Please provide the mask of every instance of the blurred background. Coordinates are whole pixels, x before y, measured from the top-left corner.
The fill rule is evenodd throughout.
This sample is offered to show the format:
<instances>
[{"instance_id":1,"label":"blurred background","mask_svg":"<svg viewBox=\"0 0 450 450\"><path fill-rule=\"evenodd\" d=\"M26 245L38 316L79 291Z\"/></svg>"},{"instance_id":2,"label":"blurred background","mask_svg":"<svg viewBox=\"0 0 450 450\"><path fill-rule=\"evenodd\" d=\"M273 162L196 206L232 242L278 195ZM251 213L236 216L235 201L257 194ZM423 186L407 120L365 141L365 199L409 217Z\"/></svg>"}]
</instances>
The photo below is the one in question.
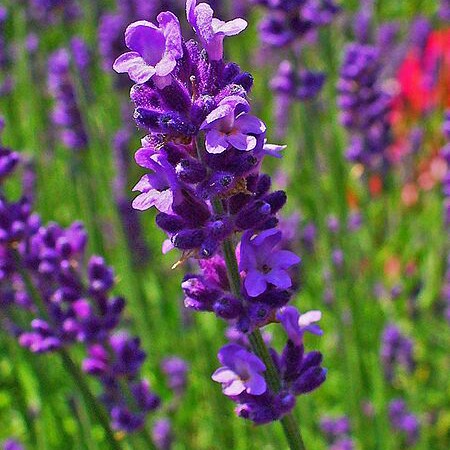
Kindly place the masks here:
<instances>
[{"instance_id":1,"label":"blurred background","mask_svg":"<svg viewBox=\"0 0 450 450\"><path fill-rule=\"evenodd\" d=\"M244 34L226 41L226 57L254 75L255 84L251 94L253 113L267 123L269 141L287 145L282 159L264 162L277 187L286 190L289 198L283 223L287 244L303 258L297 277L299 290L293 303L302 311L321 309L324 337L310 337L308 345L323 352L329 378L319 390L300 398L296 411L308 449L446 449L450 448L449 329L450 322L449 213L449 168L450 117L445 128L445 109L450 107L450 2L415 0L405 2L305 0L301 13L309 28L306 32L280 35L278 18L287 12L274 1L209 1L219 18L243 17L250 23ZM162 407L147 417L148 432L113 433L121 448L226 449L281 449L286 447L279 423L256 427L234 416L233 405L209 378L218 365L215 353L226 341L224 324L208 314L193 314L184 307L180 284L187 267L172 268L179 255L160 252L165 236L155 225L154 211L138 212L131 209L132 188L142 174L132 157L145 133L135 127L129 97L130 79L112 72L112 62L125 51L124 30L130 22L141 19L154 20L159 11L172 10L181 20L186 40L192 37L181 0L0 0L0 84L1 146L19 152L22 162L19 172L5 183L5 192L15 200L23 191L44 223L55 222L64 227L81 220L89 236L84 258L99 254L114 270L113 294L127 299L121 326L140 339L147 356L141 372L162 399ZM0 440L7 448L16 440L27 449L45 450L114 448L90 402L80 395L59 354L34 352L16 340L5 292L0 288ZM173 371L163 364L170 357L182 358L189 369L180 393L174 388ZM80 367L86 350L73 345L71 360ZM100 383L90 378L86 383L95 395L101 392ZM170 421L171 431L164 430L164 420ZM173 442L159 442L155 435Z\"/></svg>"}]
</instances>

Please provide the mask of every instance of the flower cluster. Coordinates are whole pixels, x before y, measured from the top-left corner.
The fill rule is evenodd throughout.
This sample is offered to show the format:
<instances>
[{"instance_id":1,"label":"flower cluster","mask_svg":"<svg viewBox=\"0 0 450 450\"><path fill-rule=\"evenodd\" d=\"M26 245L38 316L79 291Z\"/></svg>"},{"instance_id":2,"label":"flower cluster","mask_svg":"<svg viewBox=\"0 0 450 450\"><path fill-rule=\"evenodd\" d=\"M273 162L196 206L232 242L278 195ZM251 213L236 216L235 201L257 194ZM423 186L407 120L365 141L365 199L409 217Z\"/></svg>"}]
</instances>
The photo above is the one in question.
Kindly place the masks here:
<instances>
[{"instance_id":1,"label":"flower cluster","mask_svg":"<svg viewBox=\"0 0 450 450\"><path fill-rule=\"evenodd\" d=\"M319 1L315 0L291 0L287 1L279 0L254 0L255 3L263 6L268 10L259 27L261 40L268 45L276 47L283 47L292 44L297 40L303 38L319 27L329 24L340 9L338 5L332 0Z\"/></svg>"},{"instance_id":2,"label":"flower cluster","mask_svg":"<svg viewBox=\"0 0 450 450\"><path fill-rule=\"evenodd\" d=\"M414 347L412 340L403 335L396 325L390 324L384 330L382 338L381 359L383 364L386 378L391 382L393 378L395 369L398 365L402 366L410 373L415 369L415 362L413 352Z\"/></svg>"},{"instance_id":3,"label":"flower cluster","mask_svg":"<svg viewBox=\"0 0 450 450\"><path fill-rule=\"evenodd\" d=\"M420 430L420 424L418 418L413 414L408 411L405 402L401 399L394 399L389 404L389 416L393 429L404 434L407 446L412 446L418 441Z\"/></svg>"},{"instance_id":4,"label":"flower cluster","mask_svg":"<svg viewBox=\"0 0 450 450\"><path fill-rule=\"evenodd\" d=\"M154 207L158 210L155 223L169 236L163 247L164 252L174 248L182 252L181 263L191 256L199 260L200 272L187 274L181 284L185 294L185 306L198 311L211 311L247 335L266 324L296 314L289 309L282 314L280 309L288 303L292 295L290 269L301 261L294 253L279 248L283 233L276 228L278 221L277 214L286 202L286 194L282 191L271 191L271 177L259 172L264 155L278 156L283 147L269 144L265 140L266 125L251 113L248 96L253 80L251 75L242 71L236 64L223 62L223 42L225 37L236 35L246 28L247 24L242 18L225 22L214 17L214 13L209 4L188 0L186 5L187 18L199 41L183 41L179 20L172 12L161 12L157 18L158 25L142 20L129 25L125 33L125 40L130 51L117 58L113 66L117 72L126 73L135 82L130 95L135 106L134 119L137 125L148 133L135 155L136 163L148 171L133 189L141 193L133 200L134 209L145 210ZM239 404L238 414L259 423L275 420L293 408L296 395L313 390L325 380L325 371L320 366L322 356L317 352L304 354L301 336L303 332L301 316L288 333L290 339L282 355L272 353L281 381L280 391L272 392L262 375L266 368L264 363L246 348L232 344L224 347L218 354L226 369L213 377L225 385L224 392ZM236 255L232 241L242 235Z\"/></svg>"},{"instance_id":5,"label":"flower cluster","mask_svg":"<svg viewBox=\"0 0 450 450\"><path fill-rule=\"evenodd\" d=\"M24 448L21 443L14 439L6 439L2 444L2 446L3 450L24 450Z\"/></svg>"},{"instance_id":6,"label":"flower cluster","mask_svg":"<svg viewBox=\"0 0 450 450\"><path fill-rule=\"evenodd\" d=\"M281 354L270 348L271 357L280 376L281 385L276 391L268 385L263 374L267 369L264 363L250 351L245 342L238 344L232 343L225 346L220 350L218 357L222 367L216 370L212 376L213 380L222 384L223 393L237 403L236 412L240 417L251 420L257 424L262 424L277 420L294 408L296 401L296 396L308 393L320 386L325 381L326 370L321 367L322 355L316 351L305 353L303 342L303 335L306 331L320 335L323 331L314 323L322 317L319 311L311 311L301 315L295 307L287 306L279 310L276 317L282 324L288 337L288 341Z\"/></svg>"},{"instance_id":7,"label":"flower cluster","mask_svg":"<svg viewBox=\"0 0 450 450\"><path fill-rule=\"evenodd\" d=\"M330 445L329 450L354 450L354 444L350 436L350 424L349 419L345 416L336 418L328 417L323 417L320 423L320 427Z\"/></svg>"},{"instance_id":8,"label":"flower cluster","mask_svg":"<svg viewBox=\"0 0 450 450\"><path fill-rule=\"evenodd\" d=\"M259 24L260 40L271 49L289 48L295 53L300 45L304 45L307 37L312 35L314 31L321 27L329 24L340 9L332 0L321 1L313 0L295 0L291 1L267 0L254 0L254 3L264 6L267 12ZM279 65L277 72L271 81L270 86L275 95L275 117L277 125L277 135L281 137L285 134L290 108L293 101L304 101L315 97L321 90L325 81L325 74L296 67L297 61L283 60Z\"/></svg>"},{"instance_id":9,"label":"flower cluster","mask_svg":"<svg viewBox=\"0 0 450 450\"><path fill-rule=\"evenodd\" d=\"M66 49L62 48L50 55L48 63L48 89L55 102L52 115L52 120L59 130L62 144L73 150L82 150L87 146L88 138L82 120L82 116L77 103L77 99L75 87L71 74L71 57L70 52ZM80 56L80 52L76 52L77 56ZM79 44L77 50L80 50Z\"/></svg>"},{"instance_id":10,"label":"flower cluster","mask_svg":"<svg viewBox=\"0 0 450 450\"><path fill-rule=\"evenodd\" d=\"M369 171L382 174L387 164L387 158L386 151L391 141L391 128L389 118L390 96L381 85L381 74L382 68L380 51L376 46L363 44L355 42L347 46L340 72L340 78L338 84L338 104L341 111L341 122L350 134L350 142L347 151L347 157L351 162L360 163Z\"/></svg>"},{"instance_id":11,"label":"flower cluster","mask_svg":"<svg viewBox=\"0 0 450 450\"><path fill-rule=\"evenodd\" d=\"M81 15L81 10L79 5L76 0L30 0L29 3L28 12L31 20L36 21L41 24L53 24L58 21L66 23L76 21Z\"/></svg>"},{"instance_id":12,"label":"flower cluster","mask_svg":"<svg viewBox=\"0 0 450 450\"><path fill-rule=\"evenodd\" d=\"M115 283L114 271L100 256L92 256L85 265L87 235L81 223L75 223L65 229L55 223L43 226L38 215L32 212L32 196L26 194L16 202L10 202L2 192L0 184L0 301L3 325L15 335L22 346L35 353L65 351L79 341L87 348L88 355L83 364L83 369L100 380L103 387L102 400L110 414L113 428L128 432L135 431L143 426L147 413L158 408L160 400L151 390L148 381L139 377L140 369L146 357L138 339L119 329L126 300L111 293ZM0 148L0 183L13 172L19 160L18 154L6 148ZM181 395L178 387L176 395Z\"/></svg>"}]
</instances>

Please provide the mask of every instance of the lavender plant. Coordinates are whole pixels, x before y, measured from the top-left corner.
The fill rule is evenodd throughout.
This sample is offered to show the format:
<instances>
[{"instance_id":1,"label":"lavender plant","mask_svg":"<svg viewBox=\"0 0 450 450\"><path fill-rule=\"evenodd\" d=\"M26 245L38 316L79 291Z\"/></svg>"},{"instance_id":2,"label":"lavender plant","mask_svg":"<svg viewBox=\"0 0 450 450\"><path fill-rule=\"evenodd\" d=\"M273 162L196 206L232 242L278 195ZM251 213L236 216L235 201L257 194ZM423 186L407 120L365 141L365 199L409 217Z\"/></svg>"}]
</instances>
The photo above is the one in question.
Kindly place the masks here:
<instances>
[{"instance_id":1,"label":"lavender plant","mask_svg":"<svg viewBox=\"0 0 450 450\"><path fill-rule=\"evenodd\" d=\"M198 261L200 272L185 275L182 285L185 295L185 306L193 310L213 312L245 336L249 345L232 343L225 345L217 355L222 366L213 375L213 380L222 384L223 393L237 404L236 411L239 416L259 424L280 420L291 448L305 448L292 412L297 396L313 391L325 381L326 370L321 367L322 355L318 352L304 353L303 337L306 331L322 334L316 323L322 315L317 311L301 314L292 306L287 305L293 294L290 269L301 261L293 252L279 248L283 233L277 228L277 214L287 201L284 191L271 191L271 177L260 172L265 155L279 157L282 146L268 144L265 137L267 126L258 118L250 114L249 92L253 82L251 74L240 71L239 65L223 61L223 42L225 37L240 34L248 25L242 18L224 22L217 18L209 5L188 0L186 4L187 20L194 30L198 40L183 41L179 20L172 12L162 12L157 16L158 25L142 20L132 23L125 31L125 42L130 51L117 58L113 68L120 73L127 73L134 83L130 96L135 106L134 119L137 125L148 133L142 140L142 147L134 154L137 164L151 172L144 175L134 188L139 194L132 203L137 210L157 209L156 223L169 236L163 247L164 253L174 248L182 252L177 267L191 257ZM260 328L280 321L289 339L281 354L266 346L261 336Z\"/></svg>"},{"instance_id":2,"label":"lavender plant","mask_svg":"<svg viewBox=\"0 0 450 450\"><path fill-rule=\"evenodd\" d=\"M82 364L83 371L99 380L103 390L100 398L108 412L113 430L129 433L144 429L147 415L160 407L160 399L151 389L149 381L139 375L147 354L141 349L140 339L119 328L126 300L111 293L115 283L114 271L100 256L93 256L87 260L86 250L87 236L82 224L77 221L65 229L54 223L43 226L38 215L33 212L32 195L27 190L17 202L11 202L3 191L3 182L13 173L20 159L18 154L6 148L0 147L0 300L2 325L18 339L19 344L34 353L58 353L107 432L111 448L119 448L106 419L91 393L78 366L71 358L69 350L76 343L82 343L88 353ZM183 393L179 385L173 386L173 380L170 386L178 399ZM177 377L186 377L187 366ZM177 359L178 366L183 366L183 360Z\"/></svg>"}]
</instances>

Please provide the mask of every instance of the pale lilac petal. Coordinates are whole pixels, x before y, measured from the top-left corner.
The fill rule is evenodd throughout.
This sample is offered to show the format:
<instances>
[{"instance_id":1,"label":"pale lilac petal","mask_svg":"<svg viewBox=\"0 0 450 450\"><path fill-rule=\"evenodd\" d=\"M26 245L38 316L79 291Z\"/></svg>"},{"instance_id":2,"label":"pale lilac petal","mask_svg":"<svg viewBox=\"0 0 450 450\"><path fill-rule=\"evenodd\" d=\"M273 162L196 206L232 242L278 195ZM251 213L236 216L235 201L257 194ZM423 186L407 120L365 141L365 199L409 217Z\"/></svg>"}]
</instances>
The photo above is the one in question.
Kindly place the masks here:
<instances>
[{"instance_id":1,"label":"pale lilac petal","mask_svg":"<svg viewBox=\"0 0 450 450\"><path fill-rule=\"evenodd\" d=\"M162 248L162 252L164 255L168 253L170 251L175 248L171 240L169 239L167 239L163 241Z\"/></svg>"},{"instance_id":2,"label":"pale lilac petal","mask_svg":"<svg viewBox=\"0 0 450 450\"><path fill-rule=\"evenodd\" d=\"M216 108L209 114L208 115L205 120L202 124L200 128L201 129L209 128L208 127L208 126L216 121L225 117L233 113L233 109L231 105L227 104L222 104L224 105L220 105Z\"/></svg>"},{"instance_id":3,"label":"pale lilac petal","mask_svg":"<svg viewBox=\"0 0 450 450\"><path fill-rule=\"evenodd\" d=\"M236 118L235 123L236 128L240 130L243 134L254 134L259 135L266 131L266 125L260 119L255 116L248 114L242 114Z\"/></svg>"},{"instance_id":4,"label":"pale lilac petal","mask_svg":"<svg viewBox=\"0 0 450 450\"><path fill-rule=\"evenodd\" d=\"M223 388L223 393L228 396L233 396L241 394L245 389L245 385L244 384L240 379L236 379L228 385Z\"/></svg>"},{"instance_id":5,"label":"pale lilac petal","mask_svg":"<svg viewBox=\"0 0 450 450\"><path fill-rule=\"evenodd\" d=\"M128 26L125 32L125 42L128 48L140 54L147 64L153 66L162 59L165 47L165 38L163 32L155 25L148 21L143 20L132 23Z\"/></svg>"},{"instance_id":6,"label":"pale lilac petal","mask_svg":"<svg viewBox=\"0 0 450 450\"><path fill-rule=\"evenodd\" d=\"M158 197L154 202L154 206L161 212L168 213L168 214L172 213L172 207L174 198L173 197L173 191L170 189L168 189L161 192L160 192Z\"/></svg>"},{"instance_id":7,"label":"pale lilac petal","mask_svg":"<svg viewBox=\"0 0 450 450\"><path fill-rule=\"evenodd\" d=\"M227 36L233 36L238 34L242 32L249 25L245 20L240 18L236 18L236 19L226 22L221 21L217 19L213 19L212 24L213 29L215 33L221 33Z\"/></svg>"},{"instance_id":8,"label":"pale lilac petal","mask_svg":"<svg viewBox=\"0 0 450 450\"><path fill-rule=\"evenodd\" d=\"M292 283L291 279L288 273L285 271L281 269L272 269L272 270L264 276L266 280L280 289L286 289L290 287L291 287Z\"/></svg>"},{"instance_id":9,"label":"pale lilac petal","mask_svg":"<svg viewBox=\"0 0 450 450\"><path fill-rule=\"evenodd\" d=\"M205 142L205 146L208 153L215 154L219 154L225 152L229 146L229 145L226 139L226 135L217 130L211 129L213 130L208 131L206 135Z\"/></svg>"},{"instance_id":10,"label":"pale lilac petal","mask_svg":"<svg viewBox=\"0 0 450 450\"><path fill-rule=\"evenodd\" d=\"M153 187L151 183L151 180L148 174L145 175L144 174L135 186L134 186L132 190L134 191L138 191L142 192L150 190Z\"/></svg>"},{"instance_id":11,"label":"pale lilac petal","mask_svg":"<svg viewBox=\"0 0 450 450\"><path fill-rule=\"evenodd\" d=\"M287 147L286 145L282 145L270 144L267 143L266 139L263 148L264 153L270 156L277 158L281 158L283 156L279 153Z\"/></svg>"},{"instance_id":12,"label":"pale lilac petal","mask_svg":"<svg viewBox=\"0 0 450 450\"><path fill-rule=\"evenodd\" d=\"M321 320L322 315L321 311L316 310L312 310L301 315L298 320L298 325L302 331L307 331L313 334L320 335L324 334L322 330L318 325L314 324L320 320Z\"/></svg>"},{"instance_id":13,"label":"pale lilac petal","mask_svg":"<svg viewBox=\"0 0 450 450\"><path fill-rule=\"evenodd\" d=\"M221 383L228 383L232 381L237 379L238 377L235 372L234 372L230 369L226 367L221 367L216 370L211 377L214 381Z\"/></svg>"},{"instance_id":14,"label":"pale lilac petal","mask_svg":"<svg viewBox=\"0 0 450 450\"><path fill-rule=\"evenodd\" d=\"M113 65L114 70L119 73L123 73L127 72L130 78L133 81L139 84L145 83L147 81L156 73L155 69L147 64L144 60L138 53L132 52L127 52L117 58Z\"/></svg>"},{"instance_id":15,"label":"pale lilac petal","mask_svg":"<svg viewBox=\"0 0 450 450\"><path fill-rule=\"evenodd\" d=\"M249 296L252 297L256 297L266 291L267 285L266 281L263 275L257 270L250 270L247 274L244 280L244 285L246 289Z\"/></svg>"},{"instance_id":16,"label":"pale lilac petal","mask_svg":"<svg viewBox=\"0 0 450 450\"><path fill-rule=\"evenodd\" d=\"M246 389L247 393L251 394L252 395L260 395L264 393L267 389L266 381L265 380L263 376L257 373L252 373L252 374L249 380L245 382Z\"/></svg>"},{"instance_id":17,"label":"pale lilac petal","mask_svg":"<svg viewBox=\"0 0 450 450\"><path fill-rule=\"evenodd\" d=\"M302 314L298 320L299 326L304 327L310 325L313 323L317 322L322 319L322 315L321 311L317 310L312 310Z\"/></svg>"},{"instance_id":18,"label":"pale lilac petal","mask_svg":"<svg viewBox=\"0 0 450 450\"><path fill-rule=\"evenodd\" d=\"M257 139L253 136L240 133L232 134L227 135L227 141L234 147L239 150L245 151L249 151L255 148L257 143Z\"/></svg>"},{"instance_id":19,"label":"pale lilac petal","mask_svg":"<svg viewBox=\"0 0 450 450\"><path fill-rule=\"evenodd\" d=\"M207 3L201 3L195 7L195 26L197 34L208 44L213 37L214 33L212 27L212 22L214 13L212 9Z\"/></svg>"},{"instance_id":20,"label":"pale lilac petal","mask_svg":"<svg viewBox=\"0 0 450 450\"><path fill-rule=\"evenodd\" d=\"M294 253L290 251L285 250L281 250L274 253L272 259L273 257L273 261L276 261L276 265L277 267L285 270L294 265L299 264L301 260L299 256L298 256Z\"/></svg>"},{"instance_id":21,"label":"pale lilac petal","mask_svg":"<svg viewBox=\"0 0 450 450\"><path fill-rule=\"evenodd\" d=\"M167 76L172 72L176 65L176 60L181 58L183 54L182 45L182 39L179 21L177 17L172 12L161 12L157 18L158 22L161 26L165 39L165 49L163 57L155 66L157 75L163 77Z\"/></svg>"},{"instance_id":22,"label":"pale lilac petal","mask_svg":"<svg viewBox=\"0 0 450 450\"><path fill-rule=\"evenodd\" d=\"M155 190L151 190L147 192L144 192L139 195L133 200L132 205L133 208L139 210L146 210L155 205L155 203L159 196L159 192Z\"/></svg>"}]
</instances>

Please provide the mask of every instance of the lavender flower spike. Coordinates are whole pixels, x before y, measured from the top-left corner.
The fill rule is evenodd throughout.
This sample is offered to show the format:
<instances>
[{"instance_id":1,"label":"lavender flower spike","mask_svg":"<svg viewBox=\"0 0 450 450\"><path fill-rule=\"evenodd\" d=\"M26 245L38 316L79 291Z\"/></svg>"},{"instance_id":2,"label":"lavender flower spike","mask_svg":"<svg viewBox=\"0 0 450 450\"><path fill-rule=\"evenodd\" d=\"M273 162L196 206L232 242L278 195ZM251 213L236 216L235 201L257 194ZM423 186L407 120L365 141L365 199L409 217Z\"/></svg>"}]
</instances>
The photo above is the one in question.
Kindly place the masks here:
<instances>
[{"instance_id":1,"label":"lavender flower spike","mask_svg":"<svg viewBox=\"0 0 450 450\"><path fill-rule=\"evenodd\" d=\"M256 356L249 352L244 348L235 344L229 344L221 348L218 354L218 359L225 366L216 370L212 376L212 379L217 382L222 383L223 393L228 396L235 396L240 394L244 391L252 395L262 395L267 389L265 378L260 374L266 370L264 363Z\"/></svg>"},{"instance_id":2,"label":"lavender flower spike","mask_svg":"<svg viewBox=\"0 0 450 450\"><path fill-rule=\"evenodd\" d=\"M171 12L164 12L159 14L157 18L160 28L150 22L143 20L132 23L127 28L125 34L125 41L128 48L133 51L122 54L116 60L113 66L114 70L119 73L128 73L130 79L140 84L144 83L153 77L159 88L172 84L170 75L176 66L176 61L181 58L183 53L182 46L182 39L179 21L177 17Z\"/></svg>"},{"instance_id":3,"label":"lavender flower spike","mask_svg":"<svg viewBox=\"0 0 450 450\"><path fill-rule=\"evenodd\" d=\"M289 339L299 346L303 341L303 334L308 331L309 332L320 336L324 333L319 326L314 323L317 322L321 319L322 313L316 309L302 314L293 306L286 306L279 310L276 317L280 321L288 335Z\"/></svg>"},{"instance_id":4,"label":"lavender flower spike","mask_svg":"<svg viewBox=\"0 0 450 450\"><path fill-rule=\"evenodd\" d=\"M285 250L274 250L274 248L280 241L282 236L281 232L275 229L270 229L262 232L254 238L252 231L247 231L242 237L240 254L241 256L239 266L240 270L248 272L243 283L250 297L256 297L266 291L269 283L280 289L288 289L292 284L291 278L287 272L287 269L300 262L300 258L292 252Z\"/></svg>"},{"instance_id":5,"label":"lavender flower spike","mask_svg":"<svg viewBox=\"0 0 450 450\"><path fill-rule=\"evenodd\" d=\"M196 33L199 37L206 50L211 61L218 61L222 59L223 55L223 41L225 37L237 35L247 27L247 22L243 19L239 18L226 22L213 17L213 10L208 4L204 3L197 4L197 0L187 0L186 5L186 9L187 19L189 23L194 29Z\"/></svg>"}]
</instances>

